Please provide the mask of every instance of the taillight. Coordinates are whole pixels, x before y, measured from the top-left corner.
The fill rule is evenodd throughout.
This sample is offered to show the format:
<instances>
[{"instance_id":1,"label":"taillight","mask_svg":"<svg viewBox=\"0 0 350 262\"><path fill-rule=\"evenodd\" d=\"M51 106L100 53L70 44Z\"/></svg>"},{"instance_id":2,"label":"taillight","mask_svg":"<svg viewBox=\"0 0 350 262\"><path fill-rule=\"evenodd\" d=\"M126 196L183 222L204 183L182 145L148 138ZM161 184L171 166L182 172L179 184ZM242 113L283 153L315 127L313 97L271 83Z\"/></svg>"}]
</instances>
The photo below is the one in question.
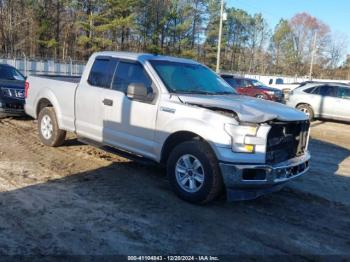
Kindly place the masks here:
<instances>
[{"instance_id":1,"label":"taillight","mask_svg":"<svg viewBox=\"0 0 350 262\"><path fill-rule=\"evenodd\" d=\"M27 81L25 81L25 98L29 97L28 96L29 86L29 82Z\"/></svg>"}]
</instances>

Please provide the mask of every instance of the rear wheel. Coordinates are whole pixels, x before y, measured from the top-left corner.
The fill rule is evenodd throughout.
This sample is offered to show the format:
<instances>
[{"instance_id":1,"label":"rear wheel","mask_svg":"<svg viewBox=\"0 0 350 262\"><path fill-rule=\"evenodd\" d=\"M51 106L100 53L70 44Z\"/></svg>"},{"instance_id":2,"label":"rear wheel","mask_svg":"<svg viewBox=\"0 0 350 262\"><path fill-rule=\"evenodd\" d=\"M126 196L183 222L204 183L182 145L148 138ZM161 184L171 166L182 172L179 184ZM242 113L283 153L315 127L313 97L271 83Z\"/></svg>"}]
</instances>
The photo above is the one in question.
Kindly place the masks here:
<instances>
[{"instance_id":1,"label":"rear wheel","mask_svg":"<svg viewBox=\"0 0 350 262\"><path fill-rule=\"evenodd\" d=\"M200 204L208 202L216 198L222 190L223 185L222 178L217 159L209 145L204 142L198 141L189 141L176 146L170 155L167 164L167 174L173 191L181 198L189 202Z\"/></svg>"},{"instance_id":2,"label":"rear wheel","mask_svg":"<svg viewBox=\"0 0 350 262\"><path fill-rule=\"evenodd\" d=\"M65 139L66 135L66 131L59 129L57 120L55 112L53 108L51 107L44 107L40 112L38 118L38 125L39 137L42 143L48 146L55 147L62 145Z\"/></svg>"},{"instance_id":3,"label":"rear wheel","mask_svg":"<svg viewBox=\"0 0 350 262\"><path fill-rule=\"evenodd\" d=\"M310 121L313 121L314 117L314 113L312 108L310 108L312 107L306 104L301 104L297 106L297 109L305 113L308 117Z\"/></svg>"}]
</instances>

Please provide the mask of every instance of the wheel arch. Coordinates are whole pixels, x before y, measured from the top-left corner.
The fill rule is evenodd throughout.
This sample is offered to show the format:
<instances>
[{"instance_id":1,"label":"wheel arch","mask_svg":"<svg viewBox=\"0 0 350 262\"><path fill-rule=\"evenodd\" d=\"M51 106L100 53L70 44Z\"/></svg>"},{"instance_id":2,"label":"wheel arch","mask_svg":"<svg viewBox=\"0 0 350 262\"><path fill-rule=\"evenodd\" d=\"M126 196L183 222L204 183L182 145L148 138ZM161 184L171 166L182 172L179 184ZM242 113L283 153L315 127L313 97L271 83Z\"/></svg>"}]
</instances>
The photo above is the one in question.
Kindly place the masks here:
<instances>
[{"instance_id":1,"label":"wheel arch","mask_svg":"<svg viewBox=\"0 0 350 262\"><path fill-rule=\"evenodd\" d=\"M320 116L315 111L315 110L312 106L312 105L306 102L298 102L300 103L296 104L295 108L298 109L298 107L302 106L303 105L307 107L308 107L310 112L309 111L310 116L309 117L310 121L313 121L315 117L316 118Z\"/></svg>"},{"instance_id":2,"label":"wheel arch","mask_svg":"<svg viewBox=\"0 0 350 262\"><path fill-rule=\"evenodd\" d=\"M48 99L44 97L44 98L39 99L39 100L36 107L36 117L38 117L41 110L46 107L53 107L53 106L52 102Z\"/></svg>"},{"instance_id":3,"label":"wheel arch","mask_svg":"<svg viewBox=\"0 0 350 262\"><path fill-rule=\"evenodd\" d=\"M57 122L60 128L62 127L61 118L59 117L61 114L60 109L57 102L55 98L51 96L44 96L40 98L39 98L35 108L35 118L38 119L40 111L44 108L47 107L52 107L54 110L56 114L57 120Z\"/></svg>"},{"instance_id":4,"label":"wheel arch","mask_svg":"<svg viewBox=\"0 0 350 262\"><path fill-rule=\"evenodd\" d=\"M175 147L181 143L188 141L197 140L202 141L206 143L212 148L210 145L204 138L197 134L193 132L189 131L178 131L168 136L164 143L162 148L161 153L160 163L165 165L169 157L171 152Z\"/></svg>"},{"instance_id":5,"label":"wheel arch","mask_svg":"<svg viewBox=\"0 0 350 262\"><path fill-rule=\"evenodd\" d=\"M298 106L304 105L308 106L312 109L313 109L311 105L309 103L305 102L300 102L296 104L295 108L300 107Z\"/></svg>"}]
</instances>

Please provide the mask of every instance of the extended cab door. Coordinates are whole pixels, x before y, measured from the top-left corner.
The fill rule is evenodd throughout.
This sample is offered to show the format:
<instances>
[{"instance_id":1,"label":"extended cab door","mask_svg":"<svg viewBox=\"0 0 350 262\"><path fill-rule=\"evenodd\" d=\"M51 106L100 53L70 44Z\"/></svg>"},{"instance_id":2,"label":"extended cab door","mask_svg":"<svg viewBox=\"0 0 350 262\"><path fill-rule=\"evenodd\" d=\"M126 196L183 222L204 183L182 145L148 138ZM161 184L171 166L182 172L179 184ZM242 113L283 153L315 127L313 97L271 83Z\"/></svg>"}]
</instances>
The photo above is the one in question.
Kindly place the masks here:
<instances>
[{"instance_id":1,"label":"extended cab door","mask_svg":"<svg viewBox=\"0 0 350 262\"><path fill-rule=\"evenodd\" d=\"M128 151L152 158L155 158L154 150L155 146L154 137L157 112L156 94L157 90L151 79L144 68L143 65L135 61L119 60L113 79L111 89L104 91L104 99L111 101L113 103L104 106L103 125L103 139L105 143ZM148 99L143 101L132 100L126 96L128 86L132 83L144 84L148 90Z\"/></svg>"},{"instance_id":2,"label":"extended cab door","mask_svg":"<svg viewBox=\"0 0 350 262\"><path fill-rule=\"evenodd\" d=\"M75 107L76 122L75 123L78 136L86 137L98 142L103 142L104 124L104 116L105 104L109 102L104 100L106 90L110 88L112 79L114 74L117 62L109 57L97 57L92 67L87 81L82 81L77 89Z\"/></svg>"}]
</instances>

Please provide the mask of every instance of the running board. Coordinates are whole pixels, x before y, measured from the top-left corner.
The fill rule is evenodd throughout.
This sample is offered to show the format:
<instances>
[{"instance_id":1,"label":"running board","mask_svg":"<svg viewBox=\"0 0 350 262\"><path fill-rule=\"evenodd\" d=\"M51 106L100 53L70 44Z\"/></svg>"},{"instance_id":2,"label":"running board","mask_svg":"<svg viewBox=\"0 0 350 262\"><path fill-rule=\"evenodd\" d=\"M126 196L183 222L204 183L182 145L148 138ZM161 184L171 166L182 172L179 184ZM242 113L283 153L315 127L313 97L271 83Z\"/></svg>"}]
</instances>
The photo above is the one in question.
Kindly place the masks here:
<instances>
[{"instance_id":1,"label":"running board","mask_svg":"<svg viewBox=\"0 0 350 262\"><path fill-rule=\"evenodd\" d=\"M122 157L133 161L143 165L151 166L158 165L156 161L140 156L134 154L126 151L122 150L91 140L92 139L78 137L78 141L85 144L95 147L99 149Z\"/></svg>"}]
</instances>

